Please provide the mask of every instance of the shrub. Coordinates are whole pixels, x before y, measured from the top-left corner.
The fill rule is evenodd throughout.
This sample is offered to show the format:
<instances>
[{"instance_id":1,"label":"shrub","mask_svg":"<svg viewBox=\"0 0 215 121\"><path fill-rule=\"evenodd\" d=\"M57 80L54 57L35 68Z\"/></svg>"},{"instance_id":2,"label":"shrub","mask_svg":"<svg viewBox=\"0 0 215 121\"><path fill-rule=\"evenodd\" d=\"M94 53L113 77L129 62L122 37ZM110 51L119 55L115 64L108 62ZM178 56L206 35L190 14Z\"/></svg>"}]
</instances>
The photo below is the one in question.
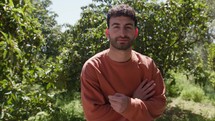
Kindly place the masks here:
<instances>
[{"instance_id":1,"label":"shrub","mask_svg":"<svg viewBox=\"0 0 215 121\"><path fill-rule=\"evenodd\" d=\"M194 86L190 85L186 87L182 90L182 91L180 95L181 98L185 100L191 100L196 102L200 102L204 99L205 95L204 91L199 87Z\"/></svg>"},{"instance_id":2,"label":"shrub","mask_svg":"<svg viewBox=\"0 0 215 121\"><path fill-rule=\"evenodd\" d=\"M167 96L173 97L177 97L181 95L180 94L185 86L188 85L189 81L188 82L186 76L179 72L175 72L171 70L171 71L168 72L167 77L165 80L166 88L166 92Z\"/></svg>"}]
</instances>

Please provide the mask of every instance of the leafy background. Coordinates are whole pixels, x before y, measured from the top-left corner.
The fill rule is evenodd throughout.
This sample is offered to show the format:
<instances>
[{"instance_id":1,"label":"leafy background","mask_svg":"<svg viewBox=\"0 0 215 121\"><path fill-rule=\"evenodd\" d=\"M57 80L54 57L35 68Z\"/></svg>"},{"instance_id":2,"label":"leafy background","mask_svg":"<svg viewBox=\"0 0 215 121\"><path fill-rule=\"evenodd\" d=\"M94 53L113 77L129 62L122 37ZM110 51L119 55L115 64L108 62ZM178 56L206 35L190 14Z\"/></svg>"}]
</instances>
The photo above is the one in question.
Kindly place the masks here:
<instances>
[{"instance_id":1,"label":"leafy background","mask_svg":"<svg viewBox=\"0 0 215 121\"><path fill-rule=\"evenodd\" d=\"M65 24L60 26L56 20L57 14L47 8L52 4L50 0L2 0L0 3L0 98L0 120L5 121L30 120L64 121L79 120L84 120L83 112L81 107L80 98L80 83L79 78L81 69L84 62L96 53L109 47L109 44L105 37L104 32L106 27L106 14L110 7L119 3L125 3L131 5L136 11L138 19L139 36L133 48L137 51L153 58L161 71L164 77L167 89L168 104L165 112L158 120L194 120L205 120L214 121L215 117L215 98L214 94L215 90L215 46L214 42L215 12L215 4L213 0L169 0L164 3L159 3L155 0L150 1L144 0L136 0L132 1L124 0L92 0L91 4L82 7L81 19L74 25ZM60 30L64 27L68 28L64 31Z\"/></svg>"}]
</instances>

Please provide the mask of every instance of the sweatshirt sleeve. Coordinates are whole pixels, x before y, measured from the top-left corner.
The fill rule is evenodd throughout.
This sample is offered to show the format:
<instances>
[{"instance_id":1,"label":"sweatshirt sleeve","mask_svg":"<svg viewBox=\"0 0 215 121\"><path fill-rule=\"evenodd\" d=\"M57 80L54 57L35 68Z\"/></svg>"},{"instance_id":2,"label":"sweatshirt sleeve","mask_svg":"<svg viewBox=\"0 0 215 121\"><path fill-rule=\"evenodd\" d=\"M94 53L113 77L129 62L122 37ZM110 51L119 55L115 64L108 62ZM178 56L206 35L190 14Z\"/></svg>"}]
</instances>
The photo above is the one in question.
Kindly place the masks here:
<instances>
[{"instance_id":1,"label":"sweatshirt sleeve","mask_svg":"<svg viewBox=\"0 0 215 121\"><path fill-rule=\"evenodd\" d=\"M130 101L128 107L122 114L125 117L129 120L136 121L151 121L158 117L164 112L166 105L165 89L165 85L163 79L159 70L155 65L153 61L150 61L150 63L148 67L144 69L143 68L145 78L149 79L150 80L154 80L156 84L155 91L155 93L150 99L146 100L141 100L137 98L130 98Z\"/></svg>"},{"instance_id":2,"label":"sweatshirt sleeve","mask_svg":"<svg viewBox=\"0 0 215 121\"><path fill-rule=\"evenodd\" d=\"M81 75L81 99L85 117L87 121L112 121L116 119L121 117L120 114L116 113L111 107L110 104L106 101L100 88L98 80L96 76L97 74L96 70L92 65L88 64L83 67Z\"/></svg>"}]
</instances>

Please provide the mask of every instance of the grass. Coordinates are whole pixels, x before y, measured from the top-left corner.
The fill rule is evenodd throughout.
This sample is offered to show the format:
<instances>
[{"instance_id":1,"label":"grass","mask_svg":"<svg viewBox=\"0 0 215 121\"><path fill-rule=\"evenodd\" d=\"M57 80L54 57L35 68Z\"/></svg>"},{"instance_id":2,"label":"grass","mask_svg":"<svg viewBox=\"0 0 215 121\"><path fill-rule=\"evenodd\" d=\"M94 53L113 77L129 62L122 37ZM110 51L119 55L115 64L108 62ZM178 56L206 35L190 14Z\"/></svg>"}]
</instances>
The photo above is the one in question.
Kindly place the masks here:
<instances>
[{"instance_id":1,"label":"grass","mask_svg":"<svg viewBox=\"0 0 215 121\"><path fill-rule=\"evenodd\" d=\"M64 93L64 94L59 96L57 100L57 104L56 104L59 108L59 110L55 113L54 114L51 119L51 121L85 121L84 119L83 110L81 104L80 97L80 93L78 92L74 93L71 94L69 93Z\"/></svg>"},{"instance_id":2,"label":"grass","mask_svg":"<svg viewBox=\"0 0 215 121\"><path fill-rule=\"evenodd\" d=\"M215 121L215 106L211 105L213 104L208 104L200 103L192 101L188 101L184 100L179 97L180 98L172 98L168 99L168 104L166 109L164 113L160 118L156 119L156 121ZM80 99L76 99L68 103L62 104L61 107L62 111L56 115L55 114L51 121L84 121L83 111L81 106Z\"/></svg>"},{"instance_id":3,"label":"grass","mask_svg":"<svg viewBox=\"0 0 215 121\"><path fill-rule=\"evenodd\" d=\"M208 84L204 87L200 87L200 86L194 83L192 75L189 75L189 79L184 75L181 73L171 73L173 78L169 80L168 79L166 83L167 89L168 104L166 110L162 116L158 119L155 121L207 121L215 121L215 98L214 93L215 95L215 91L213 88L210 84ZM173 81L174 83L175 84L171 85ZM170 98L170 97L174 97L175 98ZM208 80L203 80L206 81Z\"/></svg>"},{"instance_id":4,"label":"grass","mask_svg":"<svg viewBox=\"0 0 215 121\"><path fill-rule=\"evenodd\" d=\"M168 103L166 110L162 116L155 121L215 121L215 106L214 106L211 104L198 103L193 101L187 101L180 98L171 98Z\"/></svg>"},{"instance_id":5,"label":"grass","mask_svg":"<svg viewBox=\"0 0 215 121\"><path fill-rule=\"evenodd\" d=\"M160 118L156 119L156 121L215 121L215 106L211 104L207 103L202 103L191 101L183 100L183 99L179 97L177 98L168 98L168 104L166 109L164 113ZM52 121L59 121L57 120L66 121L84 121L83 111L81 106L80 99L81 98L79 98L67 103L61 105L62 110L63 111L52 119L56 119Z\"/></svg>"}]
</instances>

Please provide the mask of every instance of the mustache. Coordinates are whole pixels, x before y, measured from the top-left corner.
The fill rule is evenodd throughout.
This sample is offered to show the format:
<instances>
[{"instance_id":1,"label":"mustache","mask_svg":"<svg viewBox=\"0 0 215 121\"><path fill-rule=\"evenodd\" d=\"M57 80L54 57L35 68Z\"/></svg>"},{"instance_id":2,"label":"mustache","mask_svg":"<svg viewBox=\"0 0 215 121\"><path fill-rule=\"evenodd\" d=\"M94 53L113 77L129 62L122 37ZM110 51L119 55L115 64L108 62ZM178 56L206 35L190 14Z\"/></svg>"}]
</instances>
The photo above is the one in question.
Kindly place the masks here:
<instances>
[{"instance_id":1,"label":"mustache","mask_svg":"<svg viewBox=\"0 0 215 121\"><path fill-rule=\"evenodd\" d=\"M131 39L127 36L121 37L122 36L115 38L117 39Z\"/></svg>"}]
</instances>

